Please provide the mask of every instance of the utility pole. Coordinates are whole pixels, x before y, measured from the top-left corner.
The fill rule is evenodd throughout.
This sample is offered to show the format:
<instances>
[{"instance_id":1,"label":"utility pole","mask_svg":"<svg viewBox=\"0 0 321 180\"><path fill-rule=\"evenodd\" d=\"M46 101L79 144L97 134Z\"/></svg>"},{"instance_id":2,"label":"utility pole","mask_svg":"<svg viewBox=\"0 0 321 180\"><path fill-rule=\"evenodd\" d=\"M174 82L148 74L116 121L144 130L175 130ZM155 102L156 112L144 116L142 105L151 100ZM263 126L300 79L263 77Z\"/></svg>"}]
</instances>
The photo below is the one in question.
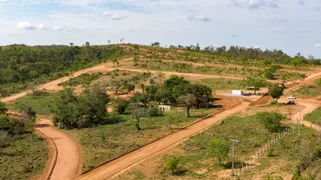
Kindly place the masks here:
<instances>
[{"instance_id":1,"label":"utility pole","mask_svg":"<svg viewBox=\"0 0 321 180\"><path fill-rule=\"evenodd\" d=\"M230 139L230 140L232 143L232 178L234 175L234 163L235 149L235 142L238 142L238 140L234 139Z\"/></svg>"},{"instance_id":2,"label":"utility pole","mask_svg":"<svg viewBox=\"0 0 321 180\"><path fill-rule=\"evenodd\" d=\"M301 109L300 112L298 119L298 136L301 136L300 124L301 120Z\"/></svg>"}]
</instances>

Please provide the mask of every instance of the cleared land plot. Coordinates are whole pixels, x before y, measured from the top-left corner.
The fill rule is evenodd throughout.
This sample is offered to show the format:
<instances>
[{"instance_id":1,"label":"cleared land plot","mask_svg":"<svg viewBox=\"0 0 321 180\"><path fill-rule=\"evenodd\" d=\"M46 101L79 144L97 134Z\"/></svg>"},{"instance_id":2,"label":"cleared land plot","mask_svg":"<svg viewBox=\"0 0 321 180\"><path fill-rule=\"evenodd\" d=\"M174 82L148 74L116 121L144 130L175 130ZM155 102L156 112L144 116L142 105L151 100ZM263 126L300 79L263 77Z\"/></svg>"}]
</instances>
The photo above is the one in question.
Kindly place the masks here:
<instances>
[{"instance_id":1,"label":"cleared land plot","mask_svg":"<svg viewBox=\"0 0 321 180\"><path fill-rule=\"evenodd\" d=\"M191 110L192 118L186 118L185 109L174 109L173 111L165 112L163 116L157 117L141 118L141 131L137 131L135 124L135 120L132 119L131 115L124 115L120 116L123 121L117 124L100 126L99 127L76 130L68 130L66 132L78 139L78 140L84 149L84 162L83 171L87 171L104 162L115 158L140 147L152 141L165 136L183 127L197 119L213 112L213 109L205 110Z\"/></svg>"},{"instance_id":2,"label":"cleared land plot","mask_svg":"<svg viewBox=\"0 0 321 180\"><path fill-rule=\"evenodd\" d=\"M183 173L177 176L171 174L163 170L162 163L164 162L163 157L159 156L150 161L145 164L138 166L142 168L132 170L119 177L119 179L136 179L137 175L144 176L148 179L175 179L179 178L188 179L209 179L218 178L216 173L229 167L230 167L231 158L224 162L225 166L219 166L216 158L208 155L207 150L208 143L214 138L233 139L238 139L242 143L237 143L235 147L237 151L235 153L237 160L236 162L243 162L256 150L268 141L270 133L256 120L254 116L244 117L233 116L226 119L218 125L215 125L209 129L201 133L190 138L185 142L179 145L175 151L170 154L172 156L178 157L181 163L180 168ZM251 123L251 127L247 125ZM148 168L153 166L153 169Z\"/></svg>"}]
</instances>

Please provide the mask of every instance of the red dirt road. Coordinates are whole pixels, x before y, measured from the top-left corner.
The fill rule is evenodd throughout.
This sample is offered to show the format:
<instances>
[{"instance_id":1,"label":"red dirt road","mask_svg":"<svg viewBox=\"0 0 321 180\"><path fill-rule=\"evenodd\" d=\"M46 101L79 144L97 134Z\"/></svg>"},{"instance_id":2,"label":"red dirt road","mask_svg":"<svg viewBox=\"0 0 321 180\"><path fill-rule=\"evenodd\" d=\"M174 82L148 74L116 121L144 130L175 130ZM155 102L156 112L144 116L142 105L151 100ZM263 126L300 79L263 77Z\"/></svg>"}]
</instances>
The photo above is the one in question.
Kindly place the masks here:
<instances>
[{"instance_id":1,"label":"red dirt road","mask_svg":"<svg viewBox=\"0 0 321 180\"><path fill-rule=\"evenodd\" d=\"M78 146L72 138L64 133L54 128L51 124L52 124L50 120L40 120L37 124L36 130L42 133L54 143L54 146L50 145L49 148L52 155L52 158L49 159L48 166L45 171L46 172L45 177L52 180L68 180L75 179L77 175L79 175L81 170L82 164L81 152Z\"/></svg>"},{"instance_id":2,"label":"red dirt road","mask_svg":"<svg viewBox=\"0 0 321 180\"><path fill-rule=\"evenodd\" d=\"M163 152L175 146L189 137L201 132L231 115L244 109L247 108L249 103L245 102L241 102L240 104L230 109L226 110L207 119L198 122L190 126L189 126L182 130L174 133L166 137L152 143L146 146L126 155L99 167L77 178L77 179L82 180L91 180L110 179L124 172L133 166L143 161Z\"/></svg>"}]
</instances>

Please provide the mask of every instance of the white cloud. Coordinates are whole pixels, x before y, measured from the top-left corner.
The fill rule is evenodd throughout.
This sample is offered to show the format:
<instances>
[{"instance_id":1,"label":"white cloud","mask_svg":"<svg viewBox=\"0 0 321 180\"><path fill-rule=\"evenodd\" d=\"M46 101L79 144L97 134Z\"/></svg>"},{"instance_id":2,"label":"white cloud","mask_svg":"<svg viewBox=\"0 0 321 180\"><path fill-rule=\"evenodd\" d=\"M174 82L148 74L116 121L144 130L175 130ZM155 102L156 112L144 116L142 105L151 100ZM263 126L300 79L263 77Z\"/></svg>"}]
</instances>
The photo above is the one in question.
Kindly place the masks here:
<instances>
[{"instance_id":1,"label":"white cloud","mask_svg":"<svg viewBox=\"0 0 321 180\"><path fill-rule=\"evenodd\" d=\"M264 7L277 8L279 7L277 3L278 0L233 0L233 5L240 8L244 7L252 9L256 9Z\"/></svg>"},{"instance_id":2,"label":"white cloud","mask_svg":"<svg viewBox=\"0 0 321 180\"><path fill-rule=\"evenodd\" d=\"M54 26L53 29L57 31L63 31L65 29L63 27L59 26Z\"/></svg>"},{"instance_id":3,"label":"white cloud","mask_svg":"<svg viewBox=\"0 0 321 180\"><path fill-rule=\"evenodd\" d=\"M37 27L37 29L43 30L47 30L48 29L46 25L42 24L38 24Z\"/></svg>"},{"instance_id":4,"label":"white cloud","mask_svg":"<svg viewBox=\"0 0 321 180\"><path fill-rule=\"evenodd\" d=\"M118 14L112 12L106 11L103 12L103 17L105 17L111 20L115 20L114 21L126 19L127 17L126 15Z\"/></svg>"},{"instance_id":5,"label":"white cloud","mask_svg":"<svg viewBox=\"0 0 321 180\"><path fill-rule=\"evenodd\" d=\"M16 26L17 29L19 29L32 30L36 28L29 22L25 21L23 22L18 22Z\"/></svg>"},{"instance_id":6,"label":"white cloud","mask_svg":"<svg viewBox=\"0 0 321 180\"><path fill-rule=\"evenodd\" d=\"M194 15L188 16L188 19L192 21L200 21L207 22L211 22L213 19L207 16L200 14L196 15Z\"/></svg>"},{"instance_id":7,"label":"white cloud","mask_svg":"<svg viewBox=\"0 0 321 180\"><path fill-rule=\"evenodd\" d=\"M321 47L321 43L317 43L313 45L316 47Z\"/></svg>"}]
</instances>

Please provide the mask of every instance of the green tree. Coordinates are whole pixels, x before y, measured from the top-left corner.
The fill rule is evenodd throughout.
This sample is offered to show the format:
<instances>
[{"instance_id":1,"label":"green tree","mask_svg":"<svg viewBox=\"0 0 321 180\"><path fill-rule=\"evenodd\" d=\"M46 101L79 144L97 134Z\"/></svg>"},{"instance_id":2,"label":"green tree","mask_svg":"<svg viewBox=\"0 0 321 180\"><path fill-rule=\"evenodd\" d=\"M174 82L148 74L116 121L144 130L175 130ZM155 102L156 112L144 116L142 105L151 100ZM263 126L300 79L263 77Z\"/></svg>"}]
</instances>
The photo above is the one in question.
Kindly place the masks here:
<instances>
[{"instance_id":1,"label":"green tree","mask_svg":"<svg viewBox=\"0 0 321 180\"><path fill-rule=\"evenodd\" d=\"M125 89L126 89L129 94L130 92L135 90L135 85L131 83L125 83L124 88Z\"/></svg>"},{"instance_id":2,"label":"green tree","mask_svg":"<svg viewBox=\"0 0 321 180\"><path fill-rule=\"evenodd\" d=\"M213 140L209 142L207 149L208 154L211 156L215 156L219 162L219 165L222 165L222 161L223 161L228 158L229 148L230 150L230 145L228 141L220 139L213 139Z\"/></svg>"},{"instance_id":3,"label":"green tree","mask_svg":"<svg viewBox=\"0 0 321 180\"><path fill-rule=\"evenodd\" d=\"M279 99L283 94L284 88L278 84L273 84L275 85L272 85L269 89L268 93L272 96L273 100L275 99Z\"/></svg>"},{"instance_id":4,"label":"green tree","mask_svg":"<svg viewBox=\"0 0 321 180\"><path fill-rule=\"evenodd\" d=\"M256 94L256 91L260 89L261 87L265 87L267 85L267 81L261 78L260 78L248 77L250 78L246 78L248 79L244 81L244 84L247 86L253 86L254 88L254 94Z\"/></svg>"},{"instance_id":5,"label":"green tree","mask_svg":"<svg viewBox=\"0 0 321 180\"><path fill-rule=\"evenodd\" d=\"M281 114L276 112L258 112L256 115L257 120L259 120L264 126L267 129L271 132L278 132L282 131L282 127L281 122L284 118L285 117Z\"/></svg>"},{"instance_id":6,"label":"green tree","mask_svg":"<svg viewBox=\"0 0 321 180\"><path fill-rule=\"evenodd\" d=\"M4 103L0 101L0 114L5 114L8 110L6 107L5 103Z\"/></svg>"},{"instance_id":7,"label":"green tree","mask_svg":"<svg viewBox=\"0 0 321 180\"><path fill-rule=\"evenodd\" d=\"M23 121L25 121L29 124L34 125L36 120L36 113L32 108L31 106L26 105L22 105L20 108L20 113L21 111Z\"/></svg>"},{"instance_id":8,"label":"green tree","mask_svg":"<svg viewBox=\"0 0 321 180\"><path fill-rule=\"evenodd\" d=\"M190 116L190 108L193 107L194 104L196 103L197 99L195 96L196 95L190 94L186 94L188 95L183 95L179 97L178 96L177 102L185 106L186 110L187 117L189 118Z\"/></svg>"}]
</instances>

